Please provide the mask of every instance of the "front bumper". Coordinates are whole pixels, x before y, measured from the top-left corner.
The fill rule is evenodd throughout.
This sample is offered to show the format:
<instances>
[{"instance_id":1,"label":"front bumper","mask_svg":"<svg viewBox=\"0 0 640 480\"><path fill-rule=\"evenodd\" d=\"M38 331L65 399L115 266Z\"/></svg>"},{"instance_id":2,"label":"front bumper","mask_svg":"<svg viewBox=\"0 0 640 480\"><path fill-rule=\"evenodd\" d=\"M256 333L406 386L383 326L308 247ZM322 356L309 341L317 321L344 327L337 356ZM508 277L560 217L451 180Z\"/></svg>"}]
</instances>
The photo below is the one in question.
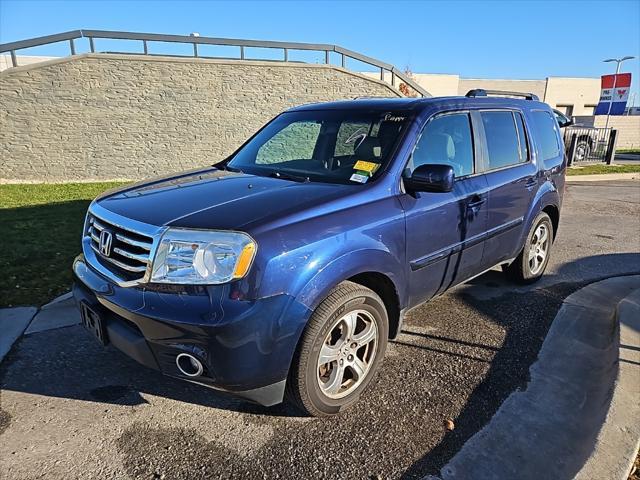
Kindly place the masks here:
<instances>
[{"instance_id":1,"label":"front bumper","mask_svg":"<svg viewBox=\"0 0 640 480\"><path fill-rule=\"evenodd\" d=\"M235 284L198 287L168 287L157 289L143 287L129 288L116 285L94 271L80 254L74 262L73 269L75 278L73 292L76 302L85 302L102 315L110 342L117 348L140 363L168 375L233 393L267 406L282 402L287 374L298 340L311 311L286 293L256 300L242 300L242 294ZM203 375L195 378L182 375L175 363L175 357L184 351L199 358L205 367Z\"/></svg>"}]
</instances>

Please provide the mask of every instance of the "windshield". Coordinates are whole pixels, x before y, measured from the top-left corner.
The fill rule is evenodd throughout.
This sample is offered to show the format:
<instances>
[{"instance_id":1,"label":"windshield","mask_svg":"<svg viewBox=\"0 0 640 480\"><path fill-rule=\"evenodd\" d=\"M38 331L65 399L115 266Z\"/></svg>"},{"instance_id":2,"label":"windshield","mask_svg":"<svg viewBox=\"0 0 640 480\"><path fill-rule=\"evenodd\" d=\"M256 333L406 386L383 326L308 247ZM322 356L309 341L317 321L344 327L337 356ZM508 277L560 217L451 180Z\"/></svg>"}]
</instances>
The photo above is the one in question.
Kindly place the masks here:
<instances>
[{"instance_id":1,"label":"windshield","mask_svg":"<svg viewBox=\"0 0 640 480\"><path fill-rule=\"evenodd\" d=\"M326 111L307 111L283 113L270 123L236 153L226 167L237 169L249 174L273 176L296 181L311 181L352 184L365 183L375 178L386 166L408 122L408 117L402 113L340 110Z\"/></svg>"}]
</instances>

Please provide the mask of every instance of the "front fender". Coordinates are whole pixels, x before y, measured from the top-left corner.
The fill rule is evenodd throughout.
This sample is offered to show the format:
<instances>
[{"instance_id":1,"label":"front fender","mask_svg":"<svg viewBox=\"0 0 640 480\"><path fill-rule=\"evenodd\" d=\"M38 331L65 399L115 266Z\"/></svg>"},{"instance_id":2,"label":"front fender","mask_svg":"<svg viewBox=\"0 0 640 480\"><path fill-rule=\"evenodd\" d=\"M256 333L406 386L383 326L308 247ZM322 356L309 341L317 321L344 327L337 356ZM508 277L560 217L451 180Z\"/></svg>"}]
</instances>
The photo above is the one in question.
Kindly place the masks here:
<instances>
[{"instance_id":1,"label":"front fender","mask_svg":"<svg viewBox=\"0 0 640 480\"><path fill-rule=\"evenodd\" d=\"M258 253L253 269L253 274L245 282L250 286L249 293L257 299L279 294L287 294L309 308L315 308L336 284L357 274L365 272L376 272L385 275L394 282L402 304L406 272L405 263L405 221L403 207L394 195L388 195L371 201L369 197L349 204L348 208L338 208L297 221L291 220L276 229L269 225L254 234L259 244ZM374 195L366 190L363 194Z\"/></svg>"},{"instance_id":2,"label":"front fender","mask_svg":"<svg viewBox=\"0 0 640 480\"><path fill-rule=\"evenodd\" d=\"M362 249L347 253L333 260L311 277L302 281L297 287L299 291L291 293L299 302L312 310L316 308L328 294L335 285L356 275L367 272L377 272L386 275L393 283L399 296L400 304L406 305L406 285L404 271L396 258L387 251L367 249Z\"/></svg>"}]
</instances>

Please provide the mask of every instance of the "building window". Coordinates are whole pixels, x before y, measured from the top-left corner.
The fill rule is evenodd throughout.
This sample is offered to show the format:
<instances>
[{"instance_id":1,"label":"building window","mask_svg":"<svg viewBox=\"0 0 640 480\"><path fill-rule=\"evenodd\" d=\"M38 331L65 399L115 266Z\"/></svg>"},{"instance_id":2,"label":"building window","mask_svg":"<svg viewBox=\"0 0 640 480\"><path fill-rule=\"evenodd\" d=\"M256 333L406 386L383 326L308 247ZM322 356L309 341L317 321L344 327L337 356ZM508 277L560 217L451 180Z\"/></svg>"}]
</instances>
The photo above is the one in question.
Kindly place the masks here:
<instances>
[{"instance_id":1,"label":"building window","mask_svg":"<svg viewBox=\"0 0 640 480\"><path fill-rule=\"evenodd\" d=\"M556 108L563 113L568 117L572 117L573 115L574 107L573 105L565 104L558 104Z\"/></svg>"}]
</instances>

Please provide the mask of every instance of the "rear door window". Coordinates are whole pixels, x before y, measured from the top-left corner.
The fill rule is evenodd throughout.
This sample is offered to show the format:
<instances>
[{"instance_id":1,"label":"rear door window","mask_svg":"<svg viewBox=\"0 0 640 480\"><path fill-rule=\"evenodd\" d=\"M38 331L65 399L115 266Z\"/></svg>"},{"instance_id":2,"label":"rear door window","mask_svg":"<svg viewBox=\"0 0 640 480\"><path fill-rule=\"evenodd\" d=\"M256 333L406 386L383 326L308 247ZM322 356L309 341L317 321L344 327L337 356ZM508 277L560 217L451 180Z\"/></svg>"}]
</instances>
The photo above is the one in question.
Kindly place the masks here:
<instances>
[{"instance_id":1,"label":"rear door window","mask_svg":"<svg viewBox=\"0 0 640 480\"><path fill-rule=\"evenodd\" d=\"M518 164L527 161L527 155L523 152L519 137L518 129L514 112L508 111L482 111L481 116L484 128L488 154L488 170L494 170Z\"/></svg>"},{"instance_id":2,"label":"rear door window","mask_svg":"<svg viewBox=\"0 0 640 480\"><path fill-rule=\"evenodd\" d=\"M549 160L560 156L560 145L556 131L557 123L550 113L546 111L539 110L531 112L532 124L535 133L535 137L541 159L543 161Z\"/></svg>"}]
</instances>

